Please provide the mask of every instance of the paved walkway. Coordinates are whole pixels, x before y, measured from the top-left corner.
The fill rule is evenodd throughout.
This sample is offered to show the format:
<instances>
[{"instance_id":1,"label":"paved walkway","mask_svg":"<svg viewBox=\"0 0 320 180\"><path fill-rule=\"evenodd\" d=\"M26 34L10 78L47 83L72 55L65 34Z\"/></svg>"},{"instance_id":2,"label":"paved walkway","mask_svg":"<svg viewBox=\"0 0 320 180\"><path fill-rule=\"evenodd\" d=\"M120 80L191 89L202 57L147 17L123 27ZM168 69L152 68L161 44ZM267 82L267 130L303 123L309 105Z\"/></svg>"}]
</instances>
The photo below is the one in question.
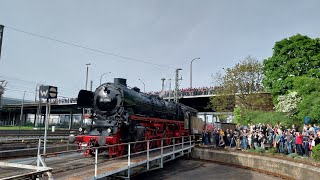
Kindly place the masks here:
<instances>
[{"instance_id":1,"label":"paved walkway","mask_svg":"<svg viewBox=\"0 0 320 180\"><path fill-rule=\"evenodd\" d=\"M180 159L175 161L169 162L165 165L163 169L161 169L142 174L131 179L138 180L156 180L160 179L169 180L191 180L189 179L204 180L220 179L229 180L247 180L254 179L267 180L280 179L278 178L256 172L242 169L233 167L225 166L213 163L200 161L190 160L182 160Z\"/></svg>"}]
</instances>

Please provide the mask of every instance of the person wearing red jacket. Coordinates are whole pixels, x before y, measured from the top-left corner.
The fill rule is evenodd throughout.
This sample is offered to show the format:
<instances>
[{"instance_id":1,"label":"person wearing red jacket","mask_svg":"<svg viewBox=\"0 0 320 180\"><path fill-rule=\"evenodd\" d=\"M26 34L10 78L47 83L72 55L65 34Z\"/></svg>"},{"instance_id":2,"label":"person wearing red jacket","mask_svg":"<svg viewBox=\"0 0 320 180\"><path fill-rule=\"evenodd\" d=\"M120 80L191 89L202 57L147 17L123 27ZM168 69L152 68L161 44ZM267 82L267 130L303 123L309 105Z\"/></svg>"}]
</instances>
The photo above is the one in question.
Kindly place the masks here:
<instances>
[{"instance_id":1,"label":"person wearing red jacket","mask_svg":"<svg viewBox=\"0 0 320 180\"><path fill-rule=\"evenodd\" d=\"M298 155L303 156L302 145L303 140L303 136L304 135L300 134L300 132L296 132L296 146L298 154Z\"/></svg>"}]
</instances>

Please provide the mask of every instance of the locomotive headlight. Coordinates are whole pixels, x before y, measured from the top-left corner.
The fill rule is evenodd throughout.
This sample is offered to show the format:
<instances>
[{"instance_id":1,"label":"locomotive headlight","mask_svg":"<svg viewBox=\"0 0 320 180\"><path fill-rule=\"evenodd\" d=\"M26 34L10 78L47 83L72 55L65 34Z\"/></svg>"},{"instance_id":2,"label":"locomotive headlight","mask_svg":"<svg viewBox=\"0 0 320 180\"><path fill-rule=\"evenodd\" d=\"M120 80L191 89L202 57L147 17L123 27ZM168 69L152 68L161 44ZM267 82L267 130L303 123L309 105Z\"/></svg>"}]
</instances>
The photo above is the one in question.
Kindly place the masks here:
<instances>
[{"instance_id":1,"label":"locomotive headlight","mask_svg":"<svg viewBox=\"0 0 320 180\"><path fill-rule=\"evenodd\" d=\"M109 128L108 127L107 131L110 135L111 132L111 129Z\"/></svg>"},{"instance_id":2,"label":"locomotive headlight","mask_svg":"<svg viewBox=\"0 0 320 180\"><path fill-rule=\"evenodd\" d=\"M80 132L82 132L82 128L80 126L79 131Z\"/></svg>"}]
</instances>

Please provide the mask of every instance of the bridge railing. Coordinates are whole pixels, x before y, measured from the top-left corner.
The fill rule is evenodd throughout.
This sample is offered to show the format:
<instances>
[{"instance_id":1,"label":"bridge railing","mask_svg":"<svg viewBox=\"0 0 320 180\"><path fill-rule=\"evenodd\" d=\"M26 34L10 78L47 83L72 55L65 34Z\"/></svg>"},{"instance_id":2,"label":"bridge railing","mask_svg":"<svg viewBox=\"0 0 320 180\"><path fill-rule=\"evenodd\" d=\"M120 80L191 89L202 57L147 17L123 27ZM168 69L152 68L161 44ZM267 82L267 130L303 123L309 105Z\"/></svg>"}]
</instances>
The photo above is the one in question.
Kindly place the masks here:
<instances>
[{"instance_id":1,"label":"bridge railing","mask_svg":"<svg viewBox=\"0 0 320 180\"><path fill-rule=\"evenodd\" d=\"M190 153L192 148L194 147L194 143L193 136L184 136L180 137L176 137L157 139L148 140L117 144L89 148L93 153L94 159L94 176L92 175L95 179L100 178L111 175L115 172L105 173L103 175L98 175L98 165L108 161L112 161L118 159L122 159L126 158L127 166L123 167L127 172L127 176L121 178L130 178L131 170L132 168L142 164L146 164L146 171L162 168L164 163L165 163L164 158L170 156L170 159L166 161L168 161L184 155L186 153ZM109 148L117 147L119 146L127 146L126 148L127 152L120 156L112 158L103 158L103 160L99 159L98 161L98 156L105 156L106 154L100 152ZM49 154L39 154L38 157L43 159L47 157L53 156L57 156L59 154L72 153L74 152L81 153L88 149L88 148L84 149L73 150ZM146 150L135 152L133 152L134 146L139 145L145 145ZM132 158L137 157L144 159L140 163L132 162ZM155 161L156 158L159 162L155 168L155 164L150 164L150 162ZM160 147L152 147L151 143L152 144L160 144Z\"/></svg>"},{"instance_id":2,"label":"bridge railing","mask_svg":"<svg viewBox=\"0 0 320 180\"><path fill-rule=\"evenodd\" d=\"M53 180L52 173L53 168L47 167L47 166L42 156L40 156L40 152L41 148L40 147L41 143L41 139L39 139L38 149L37 162L37 166L32 165L30 164L26 164L10 162L4 161L5 162L0 162L0 166L3 167L11 168L15 168L17 173L19 174L14 174L7 177L2 177L0 178L4 180L18 179L35 179L41 177L45 174L47 174L48 180ZM22 173L18 173L22 170L20 169L25 169L29 170L27 172L23 171Z\"/></svg>"},{"instance_id":3,"label":"bridge railing","mask_svg":"<svg viewBox=\"0 0 320 180\"><path fill-rule=\"evenodd\" d=\"M150 162L154 160L155 159L160 159L159 167L153 168L152 167L152 171L154 169L163 168L164 158L166 156L172 156L172 159L175 159L177 153L180 153L179 157L180 156L184 155L184 151L187 149L189 154L191 151L192 146L193 148L193 143L192 136L181 136L183 137L178 137L166 138L149 140L133 142L113 145L103 146L95 148L93 148L95 151L95 173L94 177L95 179L100 178L97 173L98 169L98 155L99 149L109 147L107 148L118 146L123 146L123 145L127 146L127 150L128 150L127 154L116 158L122 158L127 157L127 163L128 161L127 170L127 177L123 177L126 178L130 178L130 169L136 166L134 165L136 164L132 165L131 160L132 156L137 156L143 154L147 155L146 156L145 162L147 166L147 171L151 170L150 166ZM131 152L132 146L141 143L146 143L147 150L143 151L135 152L133 153ZM161 143L160 147L150 148L150 144L154 142L154 141L159 142ZM153 152L156 152L159 151L156 157L152 157L149 155ZM172 144L164 145L164 141L167 141L165 140L169 140L173 143Z\"/></svg>"},{"instance_id":4,"label":"bridge railing","mask_svg":"<svg viewBox=\"0 0 320 180\"><path fill-rule=\"evenodd\" d=\"M203 90L187 91L179 91L178 93L178 97L183 97L200 96L206 96L215 95L215 91L210 89L208 90ZM165 98L169 98L169 97L173 98L174 96L174 92L172 91L169 96L169 92L167 90L163 95L162 97ZM160 95L160 93L156 93L156 95Z\"/></svg>"}]
</instances>

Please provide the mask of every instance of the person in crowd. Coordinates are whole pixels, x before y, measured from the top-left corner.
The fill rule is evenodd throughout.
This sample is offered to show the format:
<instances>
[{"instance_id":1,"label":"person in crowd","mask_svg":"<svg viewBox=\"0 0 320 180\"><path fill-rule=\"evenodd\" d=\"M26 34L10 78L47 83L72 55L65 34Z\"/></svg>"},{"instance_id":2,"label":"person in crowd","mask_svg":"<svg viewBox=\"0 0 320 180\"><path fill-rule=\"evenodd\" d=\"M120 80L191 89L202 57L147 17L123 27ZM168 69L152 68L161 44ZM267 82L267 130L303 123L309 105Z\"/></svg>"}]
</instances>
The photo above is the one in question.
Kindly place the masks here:
<instances>
[{"instance_id":1,"label":"person in crowd","mask_svg":"<svg viewBox=\"0 0 320 180\"><path fill-rule=\"evenodd\" d=\"M279 133L280 129L277 129L275 139L275 146L278 153L280 153L280 147L279 149L280 141L280 137L281 137Z\"/></svg>"},{"instance_id":2,"label":"person in crowd","mask_svg":"<svg viewBox=\"0 0 320 180\"><path fill-rule=\"evenodd\" d=\"M295 137L296 132L295 132L291 135L293 135L292 145L292 149L293 153L296 153L297 155L297 151L296 140L296 135Z\"/></svg>"},{"instance_id":3,"label":"person in crowd","mask_svg":"<svg viewBox=\"0 0 320 180\"><path fill-rule=\"evenodd\" d=\"M271 129L270 127L271 131L268 131L268 143L270 147L273 147L273 143L274 139L273 140L274 135L273 137L274 133L272 129L272 127Z\"/></svg>"},{"instance_id":4,"label":"person in crowd","mask_svg":"<svg viewBox=\"0 0 320 180\"><path fill-rule=\"evenodd\" d=\"M248 141L248 145L251 150L252 148L252 140L253 134L252 136L252 131L250 130L248 134L248 138L247 136Z\"/></svg>"},{"instance_id":5,"label":"person in crowd","mask_svg":"<svg viewBox=\"0 0 320 180\"><path fill-rule=\"evenodd\" d=\"M209 134L207 130L206 129L204 135L205 141L205 145L208 145L209 143Z\"/></svg>"},{"instance_id":6,"label":"person in crowd","mask_svg":"<svg viewBox=\"0 0 320 180\"><path fill-rule=\"evenodd\" d=\"M205 145L205 129L203 129L202 132L202 144Z\"/></svg>"},{"instance_id":7,"label":"person in crowd","mask_svg":"<svg viewBox=\"0 0 320 180\"><path fill-rule=\"evenodd\" d=\"M311 125L309 125L308 132L309 135L311 135L315 134L315 131L313 126Z\"/></svg>"},{"instance_id":8,"label":"person in crowd","mask_svg":"<svg viewBox=\"0 0 320 180\"><path fill-rule=\"evenodd\" d=\"M295 143L296 141L295 145L296 143L296 148L298 155L303 156L302 144L303 140L303 136L300 132L296 132L296 139Z\"/></svg>"},{"instance_id":9,"label":"person in crowd","mask_svg":"<svg viewBox=\"0 0 320 180\"><path fill-rule=\"evenodd\" d=\"M291 154L292 152L292 146L293 136L290 131L289 129L286 133L286 137L285 137L287 149L288 150L288 154Z\"/></svg>"},{"instance_id":10,"label":"person in crowd","mask_svg":"<svg viewBox=\"0 0 320 180\"><path fill-rule=\"evenodd\" d=\"M219 147L219 141L220 131L218 128L215 134L215 137L216 147Z\"/></svg>"},{"instance_id":11,"label":"person in crowd","mask_svg":"<svg viewBox=\"0 0 320 180\"><path fill-rule=\"evenodd\" d=\"M317 126L315 125L317 124L313 124L313 129L314 127L315 134L319 131L319 127Z\"/></svg>"},{"instance_id":12,"label":"person in crowd","mask_svg":"<svg viewBox=\"0 0 320 180\"><path fill-rule=\"evenodd\" d=\"M303 130L302 135L302 136L306 137L308 134L308 129L307 128ZM306 126L305 125L305 127L306 127Z\"/></svg>"},{"instance_id":13,"label":"person in crowd","mask_svg":"<svg viewBox=\"0 0 320 180\"><path fill-rule=\"evenodd\" d=\"M212 138L211 136L212 140L212 144L215 145L216 145L216 141L215 137L217 132L215 127L212 132Z\"/></svg>"},{"instance_id":14,"label":"person in crowd","mask_svg":"<svg viewBox=\"0 0 320 180\"><path fill-rule=\"evenodd\" d=\"M225 147L225 139L224 141L225 137L224 139L225 135L225 133L221 128L220 132L219 141L219 147Z\"/></svg>"},{"instance_id":15,"label":"person in crowd","mask_svg":"<svg viewBox=\"0 0 320 180\"><path fill-rule=\"evenodd\" d=\"M317 136L314 141L315 141L315 145L316 147L319 143L320 145L320 131L318 131L317 134Z\"/></svg>"},{"instance_id":16,"label":"person in crowd","mask_svg":"<svg viewBox=\"0 0 320 180\"><path fill-rule=\"evenodd\" d=\"M243 150L247 150L247 134L246 129L243 129L242 132L242 140L241 145L242 143L242 148Z\"/></svg>"},{"instance_id":17,"label":"person in crowd","mask_svg":"<svg viewBox=\"0 0 320 180\"><path fill-rule=\"evenodd\" d=\"M310 156L312 156L312 150L315 145L315 140L314 135L310 135Z\"/></svg>"},{"instance_id":18,"label":"person in crowd","mask_svg":"<svg viewBox=\"0 0 320 180\"><path fill-rule=\"evenodd\" d=\"M280 130L279 133L280 138L279 145L279 151L280 153L284 153L284 148L285 138L283 133L284 132Z\"/></svg>"},{"instance_id":19,"label":"person in crowd","mask_svg":"<svg viewBox=\"0 0 320 180\"><path fill-rule=\"evenodd\" d=\"M309 157L310 157L310 152L309 154L310 150L310 147L311 143L310 145L310 140L308 137L304 139L303 144L304 151L306 156Z\"/></svg>"},{"instance_id":20,"label":"person in crowd","mask_svg":"<svg viewBox=\"0 0 320 180\"><path fill-rule=\"evenodd\" d=\"M297 133L298 129L295 125L296 124L292 124L292 131L293 129L295 133L296 131Z\"/></svg>"},{"instance_id":21,"label":"person in crowd","mask_svg":"<svg viewBox=\"0 0 320 180\"><path fill-rule=\"evenodd\" d=\"M258 147L258 141L259 135L258 137L258 132L256 132L258 131L254 132L253 139L253 145L256 150Z\"/></svg>"},{"instance_id":22,"label":"person in crowd","mask_svg":"<svg viewBox=\"0 0 320 180\"><path fill-rule=\"evenodd\" d=\"M236 142L234 134L234 131L230 130L230 148L236 147L235 146L235 142Z\"/></svg>"},{"instance_id":23,"label":"person in crowd","mask_svg":"<svg viewBox=\"0 0 320 180\"><path fill-rule=\"evenodd\" d=\"M240 132L238 128L234 131L234 137L236 145L236 149L238 149L239 151L240 147L240 137L239 132Z\"/></svg>"},{"instance_id":24,"label":"person in crowd","mask_svg":"<svg viewBox=\"0 0 320 180\"><path fill-rule=\"evenodd\" d=\"M283 125L280 123L273 126L269 124L253 124L251 123L246 126L237 126L236 129L232 130L227 129L225 130L214 127L210 133L203 129L203 145L207 145L213 143L217 147L226 147L230 148L237 147L235 148L244 151L248 149L256 149L260 147L264 149L268 143L269 145L268 147L275 147L278 153L289 154L296 153L300 156L304 156L311 157L313 148L320 143L320 132L316 125L305 125L302 127L302 131L296 131L297 127L295 125L291 126Z\"/></svg>"},{"instance_id":25,"label":"person in crowd","mask_svg":"<svg viewBox=\"0 0 320 180\"><path fill-rule=\"evenodd\" d=\"M225 147L225 142L223 138L220 138L219 143L219 147Z\"/></svg>"},{"instance_id":26,"label":"person in crowd","mask_svg":"<svg viewBox=\"0 0 320 180\"><path fill-rule=\"evenodd\" d=\"M208 144L211 144L212 143L211 138L212 136L212 132L211 131L207 131L208 133Z\"/></svg>"},{"instance_id":27,"label":"person in crowd","mask_svg":"<svg viewBox=\"0 0 320 180\"><path fill-rule=\"evenodd\" d=\"M230 132L228 128L225 133L225 138L226 136L225 141L226 146L230 146L231 138Z\"/></svg>"}]
</instances>

